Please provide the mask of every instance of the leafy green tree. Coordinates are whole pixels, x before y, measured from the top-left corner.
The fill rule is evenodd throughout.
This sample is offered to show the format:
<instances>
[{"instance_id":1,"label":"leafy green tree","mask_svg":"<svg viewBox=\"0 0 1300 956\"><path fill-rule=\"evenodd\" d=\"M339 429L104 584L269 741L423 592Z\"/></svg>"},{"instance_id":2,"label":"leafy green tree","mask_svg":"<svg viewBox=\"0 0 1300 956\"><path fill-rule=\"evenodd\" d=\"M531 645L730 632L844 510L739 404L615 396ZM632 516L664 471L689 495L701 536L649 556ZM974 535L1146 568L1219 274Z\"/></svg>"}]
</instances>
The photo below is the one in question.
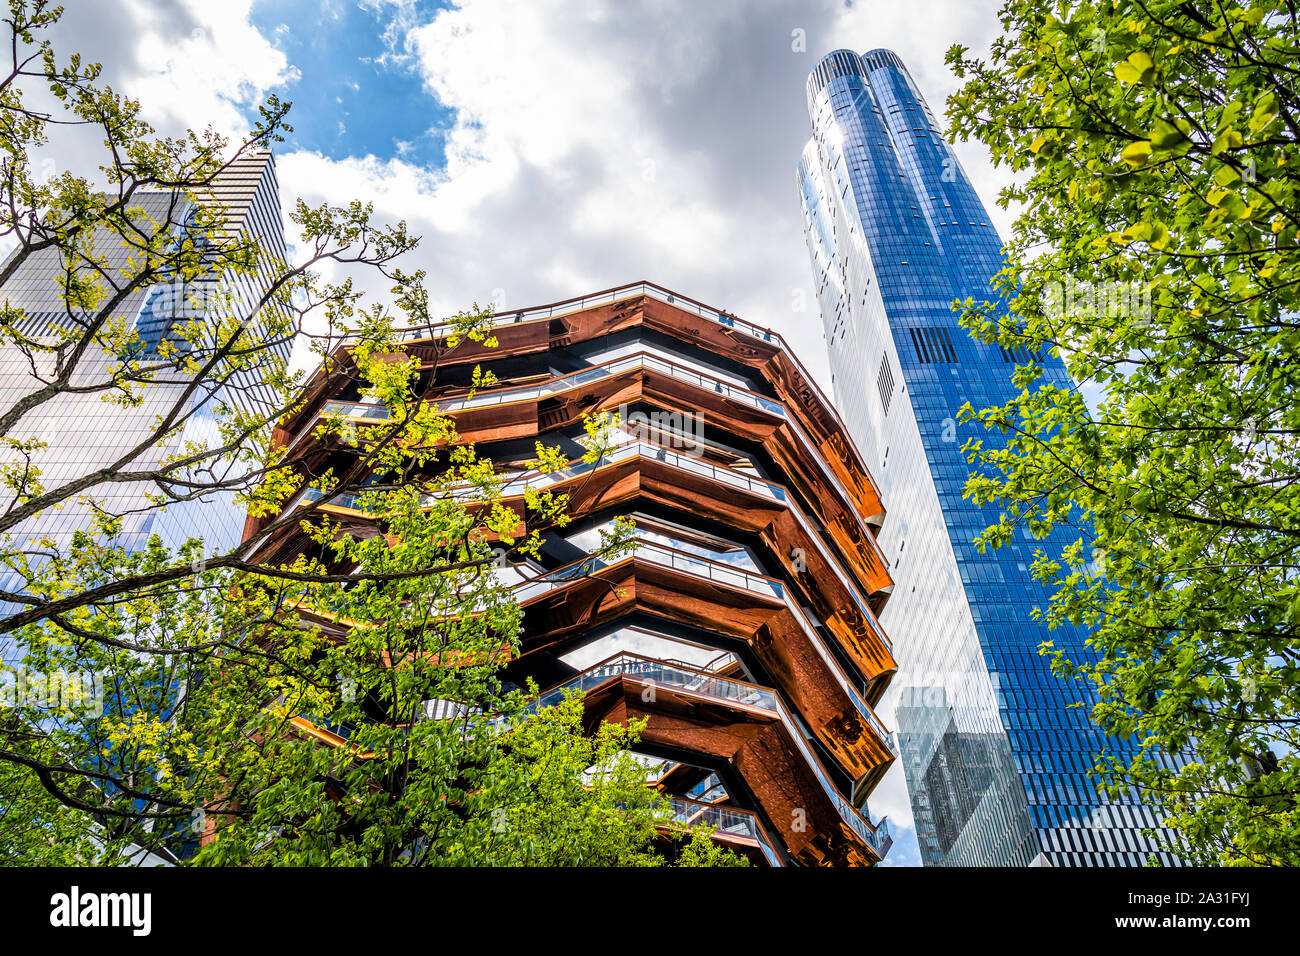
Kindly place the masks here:
<instances>
[{"instance_id":1,"label":"leafy green tree","mask_svg":"<svg viewBox=\"0 0 1300 956\"><path fill-rule=\"evenodd\" d=\"M1299 323L1300 45L1296 5L1282 0L1007 0L1001 12L1002 35L985 61L955 46L947 58L965 84L948 103L956 134L979 139L1015 177L1000 202L1020 208L997 287L1010 309L966 302L965 326L981 340L1058 350L1079 388L1052 387L1032 364L1015 372L1020 394L1004 406L963 412L995 433L968 446L973 459L989 466L968 481L967 496L1005 509L979 543L995 547L1021 526L1041 535L1054 525L1078 529L1078 542L1060 554L1041 553L1033 572L1054 589L1046 620L1091 628L1096 661L1055 659L1059 674L1094 683L1100 698L1091 716L1108 733L1138 739L1143 750L1130 762L1100 762L1098 779L1112 795L1136 791L1176 830L1184 860L1231 865L1300 863L1300 763L1297 759L1300 505Z\"/></svg>"},{"instance_id":2,"label":"leafy green tree","mask_svg":"<svg viewBox=\"0 0 1300 956\"><path fill-rule=\"evenodd\" d=\"M0 709L0 862L130 864L153 852L203 864L409 865L654 864L666 809L630 753L638 727L584 729L579 700L536 712L532 692L503 687L499 667L519 646L521 612L498 561L538 553L538 532L514 538L521 515L501 503L503 478L456 435L454 422L426 400L416 361L402 352L402 330L431 324L423 273L403 273L396 261L418 242L400 225L383 227L362 204L294 209L302 260L282 263L255 234L230 235L210 186L232 163L279 140L288 106L271 98L247 140L235 145L212 133L160 138L140 117L138 105L99 85L99 68L72 57L63 65L42 34L63 12L39 0L10 0L12 70L0 83L0 232L13 243L0 283L36 255L53 264L64 314L42 327L7 299L0 308L0 346L32 369L30 388L0 409L0 600L8 604L0 629L22 666L8 669ZM151 428L107 464L70 477L44 466L52 438L28 434L27 417L51 403L89 394L129 412L148 400L158 412ZM283 345L308 340L326 375L353 375L386 416L361 426L331 414L314 426L315 437L344 449L345 473L317 470L304 451L273 441L274 427L301 408L302 377L288 368ZM261 521L260 535L224 552L195 539L171 548L156 536L141 544L123 532L130 515L207 501L230 495ZM63 123L97 128L107 145L100 172L42 177L32 163ZM170 336L148 349L127 308L142 292L175 285L206 290L199 312L177 311ZM392 300L368 304L347 277L330 283L319 274L325 264L387 277ZM31 521L75 506L86 519L66 538L25 539ZM303 553L281 563L258 558L256 542L286 531L306 533ZM345 534L326 506L342 497L373 516L379 534ZM563 524L567 501L544 491L528 491L524 509L536 524ZM486 314L476 308L455 318L445 349L468 337L492 346ZM680 856L691 864L732 862L733 855L689 842ZM213 438L196 441L184 428L200 412L214 417ZM605 420L590 422L589 461L603 453ZM611 555L625 546L629 528L620 524L602 549ZM556 470L558 453L538 445L538 472ZM138 200L159 195L175 199L149 215ZM36 90L53 111L27 105ZM123 487L140 493L121 506Z\"/></svg>"}]
</instances>

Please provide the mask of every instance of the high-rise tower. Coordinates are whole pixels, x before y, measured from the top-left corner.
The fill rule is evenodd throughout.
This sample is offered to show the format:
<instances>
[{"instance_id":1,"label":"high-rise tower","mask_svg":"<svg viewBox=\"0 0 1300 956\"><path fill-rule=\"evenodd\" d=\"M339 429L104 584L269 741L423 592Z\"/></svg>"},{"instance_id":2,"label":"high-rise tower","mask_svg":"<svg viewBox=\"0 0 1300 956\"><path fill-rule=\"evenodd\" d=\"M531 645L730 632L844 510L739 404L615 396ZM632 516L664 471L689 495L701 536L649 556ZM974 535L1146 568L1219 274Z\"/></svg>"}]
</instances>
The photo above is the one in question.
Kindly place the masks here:
<instances>
[{"instance_id":1,"label":"high-rise tower","mask_svg":"<svg viewBox=\"0 0 1300 956\"><path fill-rule=\"evenodd\" d=\"M989 298L991 277L1001 268L1000 240L981 202L903 63L888 49L862 54L839 49L823 58L807 79L807 99L814 132L797 166L808 242L828 345L836 401L870 471L879 478L888 514L880 538L896 587L881 620L898 640L897 729L923 860L928 865L1141 865L1158 847L1141 833L1157 823L1149 809L1134 802L1109 803L1099 797L1086 774L1100 752L1122 753L1130 745L1106 737L1088 722L1088 707L1069 707L1081 691L1055 677L1037 647L1049 638L1076 658L1086 653L1082 632L1048 629L1029 615L1048 598L1029 574L1035 548L1060 546L1063 536L1040 542L1029 536L980 555L972 542L997 517L963 499L962 489L970 467L960 449L970 432L955 421L965 401L983 409L1013 396L1012 372L1031 357L972 340L960 327L953 300ZM1054 383L1069 381L1059 357L1034 355Z\"/></svg>"},{"instance_id":2,"label":"high-rise tower","mask_svg":"<svg viewBox=\"0 0 1300 956\"><path fill-rule=\"evenodd\" d=\"M46 366L54 361L48 346L63 331L91 337L94 317L68 307L61 290L71 280L95 281L108 293L122 293L111 317L137 330L144 359L158 364L157 351L165 341L185 351L178 329L192 322L235 316L256 320L274 262L285 259L286 247L273 154L263 149L240 156L223 169L204 193L189 198L164 190L139 190L126 214L140 223L141 234L185 235L195 203L212 203L225 217L216 239L255 238L265 268L224 275L217 290L204 288L205 279L144 284L133 281L141 251L103 226L93 242L99 265L66 263L58 247L13 251L7 263L20 259L0 288L0 302L22 313L13 330L48 348L44 350L8 343L0 348L0 408L12 408L52 378ZM8 434L11 439L42 439L47 447L30 455L47 488L74 480L127 458L122 471L174 454L191 442L215 446L215 408L222 402L253 409L274 399L261 380L262 368L236 369L218 382L201 382L193 389L185 376L156 375L134 384L141 401L132 405L108 400L119 393L121 374L111 371L122 356L108 354L100 344L91 344L72 370L68 387L22 414ZM147 480L96 485L87 492L95 504L77 498L29 518L9 532L13 548L23 548L30 538L49 538L64 547L76 531L90 528L98 508L124 518L118 541L129 548L140 547L156 532L170 548L201 536L210 553L232 549L241 539L245 520L232 492L222 491L159 508L150 501L160 490ZM157 432L160 415L174 415L181 428L131 457L131 451ZM290 341L286 337L268 345L268 354L287 361ZM22 580L10 580L4 586L23 587Z\"/></svg>"},{"instance_id":3,"label":"high-rise tower","mask_svg":"<svg viewBox=\"0 0 1300 956\"><path fill-rule=\"evenodd\" d=\"M266 380L289 356L291 340L282 323L267 321L277 305L269 292L287 252L275 165L269 150L247 150L228 161L203 187L185 193L161 188L133 189L123 208L104 215L78 255L69 253L74 242L45 246L31 238L13 250L0 268L0 304L5 305L7 333L0 345L0 409L24 409L9 426L0 462L34 468L20 486L26 496L48 491L61 500L8 525L0 536L6 567L0 575L0 616L14 614L49 560L83 555L90 549L75 536L96 531L105 516L118 523L113 545L131 553L145 549L154 534L173 551L198 538L206 554L229 552L241 542L246 510L235 493L246 472L238 457L225 453L219 418L222 405L264 415L274 410L275 395ZM140 707L126 677L85 671L88 695L110 710ZM0 636L0 688L11 690L26 678L28 647L8 633ZM190 275L169 262L144 271L150 250L179 248L192 242L213 266ZM232 322L262 336L260 352L224 362L215 356ZM175 483L150 477L157 465L184 454L199 462ZM183 855L193 848L185 823L159 852ZM103 297L85 309L66 289L80 285L95 287ZM246 250L255 241L257 260L230 268L232 249ZM18 496L12 487L0 496L0 511L10 518ZM171 859L139 848L133 859L150 865ZM64 710L50 706L50 722L64 720ZM102 471L114 478L78 485ZM168 688L179 702L183 684ZM28 451L17 443L40 442ZM198 213L214 210L216 221Z\"/></svg>"},{"instance_id":4,"label":"high-rise tower","mask_svg":"<svg viewBox=\"0 0 1300 956\"><path fill-rule=\"evenodd\" d=\"M14 315L13 337L0 346L0 408L13 409L56 379L54 343L87 341L78 359L62 358L67 384L26 410L9 429L7 439L43 441L45 447L26 453L46 489L58 489L102 469L139 472L187 447L220 448L216 410L223 403L255 412L275 399L263 381L267 362L288 360L290 341L283 335L267 343L266 358L205 381L154 371L135 380L116 370L123 356L110 353L107 334L96 330L105 317L70 307L62 289L72 281L96 283L113 304L108 319L138 332L138 358L157 369L164 364L160 349L194 353L180 330L231 317L258 323L274 305L261 305L277 263L285 260L286 246L275 166L271 152L258 149L235 158L216 175L208 188L192 196L159 189L137 190L123 214L145 236L164 235L186 240L198 204L211 204L224 217L214 237L221 241L241 236L258 242L259 268L209 278L143 283L138 280L140 250L110 226L101 224L91 244L96 262L71 261L56 247L14 249L4 263L0 299ZM157 505L161 487L145 479L99 483L10 527L1 540L26 566L0 574L0 592L23 592L50 552L38 542L49 539L56 551L66 554L76 532L90 530L100 512L121 517L116 543L130 551L142 548L154 533L171 549L198 537L209 554L228 551L240 543L245 518L231 488ZM225 479L236 478L236 465L214 457L206 463ZM16 658L18 651L9 638L0 636L0 662ZM138 395L138 403L121 401L125 381ZM159 422L165 418L178 424L159 439ZM4 450L5 461L21 460L13 449Z\"/></svg>"}]
</instances>

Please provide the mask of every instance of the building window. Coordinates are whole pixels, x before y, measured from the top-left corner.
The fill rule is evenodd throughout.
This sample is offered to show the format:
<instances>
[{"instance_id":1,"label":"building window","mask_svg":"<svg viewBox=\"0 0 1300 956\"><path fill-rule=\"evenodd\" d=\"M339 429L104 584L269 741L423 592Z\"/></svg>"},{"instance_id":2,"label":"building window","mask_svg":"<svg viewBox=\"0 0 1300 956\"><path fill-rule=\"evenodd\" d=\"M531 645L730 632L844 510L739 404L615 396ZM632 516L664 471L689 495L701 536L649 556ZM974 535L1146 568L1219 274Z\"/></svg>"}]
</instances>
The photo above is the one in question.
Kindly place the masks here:
<instances>
[{"instance_id":1,"label":"building window","mask_svg":"<svg viewBox=\"0 0 1300 956\"><path fill-rule=\"evenodd\" d=\"M894 388L894 378L886 355L882 360L878 378L878 386L885 414L888 414Z\"/></svg>"},{"instance_id":2,"label":"building window","mask_svg":"<svg viewBox=\"0 0 1300 956\"><path fill-rule=\"evenodd\" d=\"M924 364L939 363L956 363L957 359L948 328L908 328L919 361Z\"/></svg>"}]
</instances>

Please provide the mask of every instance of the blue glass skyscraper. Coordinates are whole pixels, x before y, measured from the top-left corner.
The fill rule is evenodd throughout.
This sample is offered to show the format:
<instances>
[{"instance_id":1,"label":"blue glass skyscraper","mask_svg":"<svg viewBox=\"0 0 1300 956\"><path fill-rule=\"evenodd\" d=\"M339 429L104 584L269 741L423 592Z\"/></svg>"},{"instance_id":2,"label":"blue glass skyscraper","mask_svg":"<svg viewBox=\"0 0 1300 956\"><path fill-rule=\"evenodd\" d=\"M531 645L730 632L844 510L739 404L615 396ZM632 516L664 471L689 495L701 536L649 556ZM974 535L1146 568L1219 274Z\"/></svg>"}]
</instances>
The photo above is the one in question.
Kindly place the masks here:
<instances>
[{"instance_id":1,"label":"blue glass skyscraper","mask_svg":"<svg viewBox=\"0 0 1300 956\"><path fill-rule=\"evenodd\" d=\"M973 431L955 420L967 400L978 409L1005 402L1013 395L1012 372L1031 357L972 340L960 327L953 300L990 297L990 278L1001 268L1001 243L991 220L901 60L887 49L862 54L839 49L823 58L808 78L807 99L814 132L798 166L808 242L829 351L835 397L853 438L882 487L888 515L879 540L892 565L895 588L881 620L897 641L896 724L924 864L929 865L1142 865L1154 853L1165 863L1176 862L1142 831L1158 824L1151 811L1134 800L1107 802L1086 775L1099 753L1123 753L1128 744L1106 737L1088 722L1089 707L1069 707L1084 691L1055 677L1037 647L1049 638L1075 658L1086 653L1083 632L1048 629L1029 615L1048 598L1028 573L1036 546L1057 552L1064 535L1039 542L1027 534L1001 549L980 555L972 542L998 516L963 499L962 489L970 468L960 448ZM1059 358L1036 355L1051 382L1069 382Z\"/></svg>"}]
</instances>

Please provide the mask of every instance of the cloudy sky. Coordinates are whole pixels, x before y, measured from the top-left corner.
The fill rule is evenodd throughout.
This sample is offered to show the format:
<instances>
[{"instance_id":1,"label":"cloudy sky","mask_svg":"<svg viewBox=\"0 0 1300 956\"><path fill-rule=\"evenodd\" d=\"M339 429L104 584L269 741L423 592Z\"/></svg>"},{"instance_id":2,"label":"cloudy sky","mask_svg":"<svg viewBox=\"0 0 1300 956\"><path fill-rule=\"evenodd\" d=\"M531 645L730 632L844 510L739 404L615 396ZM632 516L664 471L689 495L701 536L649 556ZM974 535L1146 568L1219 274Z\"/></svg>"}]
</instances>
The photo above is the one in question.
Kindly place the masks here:
<instances>
[{"instance_id":1,"label":"cloudy sky","mask_svg":"<svg viewBox=\"0 0 1300 956\"><path fill-rule=\"evenodd\" d=\"M140 100L145 114L163 133L210 125L237 136L263 97L272 91L293 102L292 133L277 156L284 203L369 200L383 218L404 219L423 240L411 263L427 270L432 301L448 313L475 303L523 308L645 278L782 332L822 385L830 385L816 304L796 312L796 301L814 302L794 170L809 129L803 82L814 63L830 49L890 47L904 59L937 115L956 84L942 61L953 42L982 51L997 31L995 0L525 0L461 0L69 0L57 43L104 65L107 82ZM887 814L903 836L891 856L895 866L917 860L901 770L871 800L872 816ZM979 146L958 144L956 151L988 205L1004 181ZM1005 236L1008 217L994 207L989 211Z\"/></svg>"}]
</instances>

